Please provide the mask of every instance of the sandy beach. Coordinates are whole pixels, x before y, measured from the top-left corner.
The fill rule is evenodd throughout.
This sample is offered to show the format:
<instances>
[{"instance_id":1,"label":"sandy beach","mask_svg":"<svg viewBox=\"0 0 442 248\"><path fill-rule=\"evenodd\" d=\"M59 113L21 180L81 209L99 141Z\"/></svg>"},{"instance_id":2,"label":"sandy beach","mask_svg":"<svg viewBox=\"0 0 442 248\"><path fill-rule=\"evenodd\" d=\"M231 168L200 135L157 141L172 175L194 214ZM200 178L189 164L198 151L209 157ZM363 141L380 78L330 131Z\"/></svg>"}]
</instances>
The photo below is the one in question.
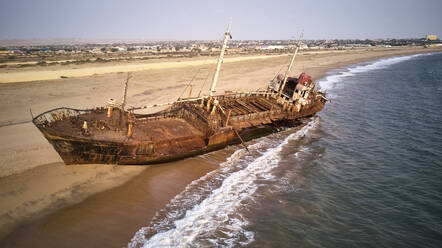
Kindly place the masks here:
<instances>
[{"instance_id":1,"label":"sandy beach","mask_svg":"<svg viewBox=\"0 0 442 248\"><path fill-rule=\"evenodd\" d=\"M154 214L189 183L216 168L235 148L227 148L208 155L156 166L83 165L65 166L58 155L32 124L30 110L35 115L52 108L64 106L81 109L105 105L108 98L121 99L126 72L132 72L128 93L128 105L140 106L176 100L180 96L188 83L197 74L193 82L193 95L207 93L214 68L215 59L194 58L181 60L171 59L148 63L112 62L104 65L88 64L77 66L50 66L43 69L36 67L21 69L0 69L0 103L4 106L0 111L0 209L0 247L57 247L61 245L65 247L118 247L125 246L136 230L147 224ZM264 89L268 81L285 69L290 55L226 57L218 84L217 92L222 93L226 90L245 90ZM353 64L385 57L442 51L442 48L388 48L365 50L350 50L326 52L303 51L298 56L291 74L298 76L303 70L317 80L325 76L328 71Z\"/></svg>"},{"instance_id":2,"label":"sandy beach","mask_svg":"<svg viewBox=\"0 0 442 248\"><path fill-rule=\"evenodd\" d=\"M149 70L167 69L194 66L198 66L211 65L216 63L216 60L212 59L205 59L191 60L187 59L186 61L169 61L153 63L142 63L119 65L106 65L81 68L75 68L61 69L55 68L55 70L39 70L37 71L33 70L27 71L13 71L6 73L0 74L0 83L29 82L34 81L58 79L62 77L82 77L115 72L133 72ZM279 57L285 55L267 55L263 56L250 56L227 58L222 62L226 63L231 63L250 60L266 59Z\"/></svg>"}]
</instances>

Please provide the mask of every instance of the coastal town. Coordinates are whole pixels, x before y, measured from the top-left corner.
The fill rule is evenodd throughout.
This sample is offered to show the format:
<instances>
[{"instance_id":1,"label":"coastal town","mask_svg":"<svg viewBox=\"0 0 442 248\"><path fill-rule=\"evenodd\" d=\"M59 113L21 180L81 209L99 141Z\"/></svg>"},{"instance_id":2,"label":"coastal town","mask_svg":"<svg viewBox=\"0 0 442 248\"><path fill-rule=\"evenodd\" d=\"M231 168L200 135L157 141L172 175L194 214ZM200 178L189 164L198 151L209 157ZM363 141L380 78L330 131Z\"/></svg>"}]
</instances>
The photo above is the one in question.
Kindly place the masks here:
<instances>
[{"instance_id":1,"label":"coastal town","mask_svg":"<svg viewBox=\"0 0 442 248\"><path fill-rule=\"evenodd\" d=\"M79 39L69 40L8 40L0 41L0 68L11 67L45 66L56 64L65 65L74 63L78 64L92 62L106 62L118 60L144 60L168 57L179 57L214 56L220 51L221 42L217 40L197 41L153 41L131 40L122 41L114 40L83 40ZM300 46L300 50L309 51L348 50L383 48L414 47L433 47L442 46L442 40L433 34L425 37L412 39L344 39L322 40L303 40ZM226 51L227 55L270 54L277 54L286 53L295 47L295 40L232 40L229 44Z\"/></svg>"}]
</instances>

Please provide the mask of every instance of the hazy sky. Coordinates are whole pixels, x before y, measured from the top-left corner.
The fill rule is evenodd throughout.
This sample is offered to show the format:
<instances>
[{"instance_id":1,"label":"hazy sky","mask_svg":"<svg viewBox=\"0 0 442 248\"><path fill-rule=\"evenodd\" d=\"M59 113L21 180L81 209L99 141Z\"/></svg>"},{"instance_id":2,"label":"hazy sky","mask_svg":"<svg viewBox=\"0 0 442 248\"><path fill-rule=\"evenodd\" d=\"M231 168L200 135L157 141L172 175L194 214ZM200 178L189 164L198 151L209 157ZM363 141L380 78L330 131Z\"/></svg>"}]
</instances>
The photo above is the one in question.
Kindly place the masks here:
<instances>
[{"instance_id":1,"label":"hazy sky","mask_svg":"<svg viewBox=\"0 0 442 248\"><path fill-rule=\"evenodd\" d=\"M296 0L289 1L269 0L260 1L222 0L215 1L205 0L192 1L188 0L179 1L157 0L0 0L0 39L57 38L141 39L164 40L219 39L227 26L229 17L233 18L232 33L234 39L289 39L298 35L301 29L305 30L305 39L334 38L406 38L423 37L427 34L442 36L442 0Z\"/></svg>"}]
</instances>

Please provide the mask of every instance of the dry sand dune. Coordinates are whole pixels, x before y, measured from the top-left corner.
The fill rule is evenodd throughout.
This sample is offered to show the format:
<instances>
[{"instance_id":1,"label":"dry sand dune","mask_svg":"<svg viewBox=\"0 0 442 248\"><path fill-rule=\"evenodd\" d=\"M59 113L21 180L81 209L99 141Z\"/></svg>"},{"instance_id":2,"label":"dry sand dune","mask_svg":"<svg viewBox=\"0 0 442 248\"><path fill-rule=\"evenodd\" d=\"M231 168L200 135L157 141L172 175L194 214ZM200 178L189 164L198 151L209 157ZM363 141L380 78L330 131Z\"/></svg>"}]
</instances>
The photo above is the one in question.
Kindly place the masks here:
<instances>
[{"instance_id":1,"label":"dry sand dune","mask_svg":"<svg viewBox=\"0 0 442 248\"><path fill-rule=\"evenodd\" d=\"M3 82L25 81L39 79L37 82L23 82L0 84L1 103L0 114L0 204L0 238L24 222L79 201L97 192L120 185L149 167L124 167L108 165L96 165L64 166L55 151L30 122L29 107L35 115L55 107L66 106L82 109L105 104L108 98L121 99L122 83L127 76L123 73L107 73L111 72L134 71L128 90L128 105L137 106L170 101L179 98L188 82L199 72L194 82L194 95L198 94L202 84L206 93L210 83L203 84L213 73L213 65L207 60L191 60L181 62L170 62L164 61L160 63L120 65L114 64L109 67L96 67L76 69L57 70L61 67L55 67L54 71L41 71L37 68L5 73L1 71L0 77ZM289 55L253 58L247 57L227 58L220 76L218 92L229 89L244 90L252 90L265 87L268 81L287 65ZM331 69L367 60L404 54L438 51L434 49L412 48L403 49L383 49L371 51L351 51L331 53L321 53L299 54L291 75L297 75L304 70L316 79L322 77ZM163 201L174 196L165 194ZM61 74L72 78L60 79ZM161 186L167 189L168 183Z\"/></svg>"},{"instance_id":2,"label":"dry sand dune","mask_svg":"<svg viewBox=\"0 0 442 248\"><path fill-rule=\"evenodd\" d=\"M53 70L23 71L4 73L0 73L0 83L26 82L33 81L58 79L61 77L82 77L100 74L103 74L115 72L131 72L149 70L161 69L180 68L190 66L197 66L214 64L216 61L213 59L205 59L203 60L197 60L178 62L143 63L123 65L95 66L85 68ZM229 58L224 59L224 63L230 63L248 60L265 59L283 56L281 55L267 55L263 56L249 56Z\"/></svg>"}]
</instances>

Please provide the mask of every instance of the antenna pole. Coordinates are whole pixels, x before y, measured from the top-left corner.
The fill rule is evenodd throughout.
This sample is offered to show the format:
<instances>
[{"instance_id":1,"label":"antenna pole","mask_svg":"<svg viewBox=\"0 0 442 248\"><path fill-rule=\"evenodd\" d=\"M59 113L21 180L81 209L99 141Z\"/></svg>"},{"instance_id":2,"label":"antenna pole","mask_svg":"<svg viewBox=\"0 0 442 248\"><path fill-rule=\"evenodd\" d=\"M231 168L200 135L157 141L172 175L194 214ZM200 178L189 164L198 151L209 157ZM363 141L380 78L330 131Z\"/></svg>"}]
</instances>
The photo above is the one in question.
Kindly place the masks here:
<instances>
[{"instance_id":1,"label":"antenna pole","mask_svg":"<svg viewBox=\"0 0 442 248\"><path fill-rule=\"evenodd\" d=\"M126 102L127 90L128 86L128 82L131 77L131 75L129 72L127 75L127 78L124 85L124 89L122 103L121 108L124 113L125 104Z\"/></svg>"},{"instance_id":2,"label":"antenna pole","mask_svg":"<svg viewBox=\"0 0 442 248\"><path fill-rule=\"evenodd\" d=\"M217 81L219 76L219 72L222 64L225 51L229 37L231 37L230 31L231 27L232 20L230 19L228 26L227 31L225 34L223 43L220 55L218 59L217 64L216 71L213 77L213 79L210 92L210 98L212 98L214 94L216 86Z\"/></svg>"},{"instance_id":3,"label":"antenna pole","mask_svg":"<svg viewBox=\"0 0 442 248\"><path fill-rule=\"evenodd\" d=\"M303 31L302 31L300 36L298 40L297 46L291 60L287 70L284 77L283 83L280 88L279 90L277 99L281 98L282 92L285 86L288 79L288 75L291 69L297 54L298 50L300 46L303 35Z\"/></svg>"}]
</instances>

